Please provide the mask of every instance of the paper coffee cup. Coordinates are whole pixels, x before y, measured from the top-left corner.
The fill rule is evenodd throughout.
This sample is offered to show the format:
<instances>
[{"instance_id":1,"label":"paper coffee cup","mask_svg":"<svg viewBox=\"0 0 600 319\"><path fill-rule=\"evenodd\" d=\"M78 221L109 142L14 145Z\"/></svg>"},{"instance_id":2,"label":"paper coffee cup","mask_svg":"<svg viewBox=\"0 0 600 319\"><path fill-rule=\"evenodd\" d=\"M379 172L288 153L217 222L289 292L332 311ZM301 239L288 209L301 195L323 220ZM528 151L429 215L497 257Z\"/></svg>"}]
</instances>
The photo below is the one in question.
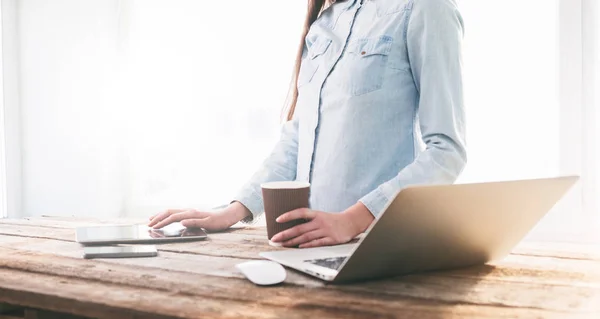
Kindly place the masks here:
<instances>
[{"instance_id":1,"label":"paper coffee cup","mask_svg":"<svg viewBox=\"0 0 600 319\"><path fill-rule=\"evenodd\" d=\"M271 182L261 184L268 237L269 241L275 234L306 222L306 220L296 220L284 223L279 223L275 220L283 214L299 208L309 208L309 197L310 183L297 181L281 181L279 182Z\"/></svg>"}]
</instances>

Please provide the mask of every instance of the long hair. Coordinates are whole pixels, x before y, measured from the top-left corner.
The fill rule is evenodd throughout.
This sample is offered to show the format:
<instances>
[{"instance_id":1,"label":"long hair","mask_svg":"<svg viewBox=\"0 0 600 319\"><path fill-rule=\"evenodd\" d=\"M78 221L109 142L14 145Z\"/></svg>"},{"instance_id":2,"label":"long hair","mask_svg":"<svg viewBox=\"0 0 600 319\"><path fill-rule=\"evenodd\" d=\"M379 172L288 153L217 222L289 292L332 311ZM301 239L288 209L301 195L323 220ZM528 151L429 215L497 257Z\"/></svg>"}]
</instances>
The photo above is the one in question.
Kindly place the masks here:
<instances>
[{"instance_id":1,"label":"long hair","mask_svg":"<svg viewBox=\"0 0 600 319\"><path fill-rule=\"evenodd\" d=\"M311 26L318 17L322 10L332 4L336 0L308 0L307 14L305 19L304 26L297 52L291 81L284 109L284 113L288 121L292 119L295 111L298 94L297 84L298 78L306 36Z\"/></svg>"}]
</instances>

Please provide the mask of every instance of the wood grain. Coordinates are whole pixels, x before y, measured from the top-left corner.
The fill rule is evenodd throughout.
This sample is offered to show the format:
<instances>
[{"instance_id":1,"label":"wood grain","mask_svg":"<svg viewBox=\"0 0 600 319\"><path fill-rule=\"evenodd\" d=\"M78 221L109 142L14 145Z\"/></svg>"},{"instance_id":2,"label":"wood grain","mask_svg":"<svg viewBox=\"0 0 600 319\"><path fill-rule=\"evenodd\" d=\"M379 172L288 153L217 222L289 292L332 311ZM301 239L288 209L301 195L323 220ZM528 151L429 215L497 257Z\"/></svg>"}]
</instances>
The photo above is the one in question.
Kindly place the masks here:
<instances>
[{"instance_id":1,"label":"wood grain","mask_svg":"<svg viewBox=\"0 0 600 319\"><path fill-rule=\"evenodd\" d=\"M253 259L257 259L259 251L272 250L279 249L268 245L268 241L265 235L245 234L240 230L209 234L209 239L195 242L167 244L162 244L158 247L164 251L193 253L214 256L220 256L234 258ZM75 241L75 232L74 228L66 228L44 227L33 225L0 224L0 235L18 236L27 238L52 239L73 242ZM215 249L215 244L220 247Z\"/></svg>"},{"instance_id":2,"label":"wood grain","mask_svg":"<svg viewBox=\"0 0 600 319\"><path fill-rule=\"evenodd\" d=\"M209 234L210 239L206 241L187 243L165 244L158 246L161 250L166 251L192 253L246 259L256 259L259 252L280 249L275 247L269 246L266 237L266 232L264 228L250 227L241 227L231 231ZM37 220L1 220L0 225L0 235L9 235L30 238L52 239L75 242L75 228L82 226L93 226L98 224L83 221L69 222L63 220L38 222ZM513 255L548 257L564 259L576 259L600 261L600 245L544 242L526 242L517 246L513 251ZM219 245L219 249L213 249L214 245ZM106 224L119 224L116 222ZM129 224L135 221L130 222L121 224Z\"/></svg>"},{"instance_id":3,"label":"wood grain","mask_svg":"<svg viewBox=\"0 0 600 319\"><path fill-rule=\"evenodd\" d=\"M330 285L295 271L289 271L285 284L266 288L256 287L243 278L234 266L241 261L258 258L258 252L277 248L268 246L264 228L246 227L227 232L210 234L209 241L159 245L159 257L150 258L85 260L81 258L82 247L74 241L74 228L86 225L132 223L120 220L99 222L74 219L38 219L27 220L0 220L0 301L36 308L102 318L195 318L199 317L286 318L322 317L369 318L600 318L600 254L596 246L559 243L523 243L503 260L488 265L445 271L413 275L349 285Z\"/></svg>"},{"instance_id":4,"label":"wood grain","mask_svg":"<svg viewBox=\"0 0 600 319\"><path fill-rule=\"evenodd\" d=\"M124 311L123 307L128 308L127 315L155 317L174 313L176 309L184 309L176 316L186 318L202 316L254 318L276 318L280 313L282 318L324 317L367 318L387 317L404 318L441 318L445 314L452 314L462 317L491 317L500 312L510 316L527 318L531 316L560 317L549 310L530 308L512 308L495 305L481 305L449 303L417 298L397 298L384 289L372 294L335 287L327 287L318 291L318 299L314 296L316 292L311 288L283 285L260 290L245 280L233 279L225 280L203 275L126 267L97 262L91 267L88 261L29 253L18 258L13 254L6 254L7 258L2 260L0 278L10 278L1 285L0 296L14 296L25 291L29 297L25 302L8 298L2 301L83 315L89 315L108 318L121 318L116 314ZM573 314L585 319L585 311ZM227 309L227 313L215 313L223 309ZM258 306L260 313L252 312ZM41 306L37 298L44 302Z\"/></svg>"},{"instance_id":5,"label":"wood grain","mask_svg":"<svg viewBox=\"0 0 600 319\"><path fill-rule=\"evenodd\" d=\"M161 258L152 258L151 261L135 259L115 259L110 262L127 263L131 265L150 262L157 267L166 267L195 268L194 265L202 264L201 269L215 275L240 277L237 271L232 273L233 267L241 258L254 259L258 258L258 252L275 248L265 245L256 245L253 250L255 254L241 256L227 257L229 248L238 244L231 238L227 241L222 241L217 238L210 242L186 243L163 245L159 246ZM502 267L486 275L486 279L511 280L537 280L542 275L549 283L568 284L576 280L598 281L598 269L597 264L594 260L578 259L568 260L568 262L552 257L520 255L510 255L500 263ZM51 251L57 254L77 258L81 257L82 249L80 245L71 241L55 241L46 239L56 235L55 231L51 229L49 233L44 227L33 228L28 226L28 231L44 238L10 237L6 242L7 247L18 247L19 249L43 252ZM218 253L202 254L196 246L203 245L205 250L210 249L221 251ZM311 283L317 283L318 280L301 275ZM470 276L471 272L459 274L463 276ZM238 240L244 240L242 236L237 236ZM225 257L223 258L209 258L211 257ZM60 238L65 236L56 236Z\"/></svg>"}]
</instances>

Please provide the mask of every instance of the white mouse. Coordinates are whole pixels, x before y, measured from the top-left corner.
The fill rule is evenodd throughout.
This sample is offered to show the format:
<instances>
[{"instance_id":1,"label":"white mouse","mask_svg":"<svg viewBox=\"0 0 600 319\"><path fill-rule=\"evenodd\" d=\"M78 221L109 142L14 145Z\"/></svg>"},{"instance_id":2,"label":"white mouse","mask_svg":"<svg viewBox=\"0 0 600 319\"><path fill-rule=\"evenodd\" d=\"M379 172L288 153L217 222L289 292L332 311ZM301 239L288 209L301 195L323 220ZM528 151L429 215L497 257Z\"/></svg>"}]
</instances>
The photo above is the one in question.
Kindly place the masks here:
<instances>
[{"instance_id":1,"label":"white mouse","mask_svg":"<svg viewBox=\"0 0 600 319\"><path fill-rule=\"evenodd\" d=\"M286 271L283 266L275 262L266 260L254 260L237 264L236 267L242 274L252 282L258 285L274 285L283 282L286 278Z\"/></svg>"}]
</instances>

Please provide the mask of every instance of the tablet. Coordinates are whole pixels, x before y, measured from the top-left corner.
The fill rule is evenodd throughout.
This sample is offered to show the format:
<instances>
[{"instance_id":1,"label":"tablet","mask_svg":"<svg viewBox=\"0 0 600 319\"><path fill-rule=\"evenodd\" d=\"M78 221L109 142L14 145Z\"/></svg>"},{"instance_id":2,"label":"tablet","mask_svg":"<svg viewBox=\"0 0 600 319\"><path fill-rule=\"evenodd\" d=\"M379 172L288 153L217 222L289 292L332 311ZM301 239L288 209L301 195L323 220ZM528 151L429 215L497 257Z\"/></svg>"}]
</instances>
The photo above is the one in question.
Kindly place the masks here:
<instances>
[{"instance_id":1,"label":"tablet","mask_svg":"<svg viewBox=\"0 0 600 319\"><path fill-rule=\"evenodd\" d=\"M135 243L151 243L202 240L207 238L207 234L200 228L186 228L179 223L175 223L159 229L154 229L144 225L129 225L107 226L81 227L76 229L76 241L81 244L87 245L108 244Z\"/></svg>"}]
</instances>

